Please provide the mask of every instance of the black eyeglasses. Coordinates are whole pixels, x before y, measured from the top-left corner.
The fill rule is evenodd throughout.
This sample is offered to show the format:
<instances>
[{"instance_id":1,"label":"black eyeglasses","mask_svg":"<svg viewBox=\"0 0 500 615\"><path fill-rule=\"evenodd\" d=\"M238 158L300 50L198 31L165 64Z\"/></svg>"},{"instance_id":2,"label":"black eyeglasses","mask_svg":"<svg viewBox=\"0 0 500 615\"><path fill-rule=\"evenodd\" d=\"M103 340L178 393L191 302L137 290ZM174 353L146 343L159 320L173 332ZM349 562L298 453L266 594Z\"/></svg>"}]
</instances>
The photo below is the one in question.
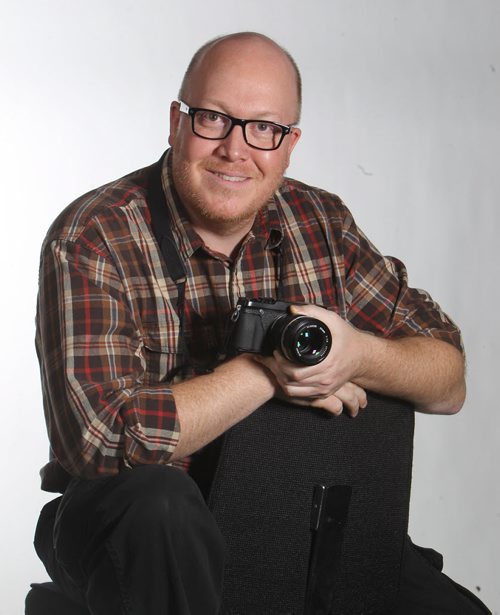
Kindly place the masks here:
<instances>
[{"instance_id":1,"label":"black eyeglasses","mask_svg":"<svg viewBox=\"0 0 500 615\"><path fill-rule=\"evenodd\" d=\"M235 125L241 125L245 141L250 147L261 150L274 150L279 148L285 136L290 133L293 125L283 125L273 122L258 120L249 120L236 118L215 110L190 107L182 101L178 101L180 106L180 111L190 116L192 124L192 130L195 135L208 140L223 140L229 135Z\"/></svg>"}]
</instances>

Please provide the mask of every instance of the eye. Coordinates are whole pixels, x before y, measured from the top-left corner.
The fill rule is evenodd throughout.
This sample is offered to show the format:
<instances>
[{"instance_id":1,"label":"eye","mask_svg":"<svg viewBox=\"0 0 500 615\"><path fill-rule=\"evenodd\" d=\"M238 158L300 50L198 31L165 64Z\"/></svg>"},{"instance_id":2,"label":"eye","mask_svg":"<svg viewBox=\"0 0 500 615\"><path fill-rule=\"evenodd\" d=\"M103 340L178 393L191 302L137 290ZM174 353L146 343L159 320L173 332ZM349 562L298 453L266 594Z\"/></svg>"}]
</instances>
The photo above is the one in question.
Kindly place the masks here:
<instances>
[{"instance_id":1,"label":"eye","mask_svg":"<svg viewBox=\"0 0 500 615\"><path fill-rule=\"evenodd\" d=\"M225 122L225 118L220 114L214 111L201 111L197 113L197 120L201 123L205 125L221 124Z\"/></svg>"},{"instance_id":2,"label":"eye","mask_svg":"<svg viewBox=\"0 0 500 615\"><path fill-rule=\"evenodd\" d=\"M254 126L256 131L256 132L264 134L273 134L279 130L278 127L273 124L268 123L264 122L256 122Z\"/></svg>"},{"instance_id":3,"label":"eye","mask_svg":"<svg viewBox=\"0 0 500 615\"><path fill-rule=\"evenodd\" d=\"M247 136L252 142L251 144L265 149L275 147L280 139L282 134L282 128L275 123L262 121L252 121L247 126Z\"/></svg>"}]
</instances>

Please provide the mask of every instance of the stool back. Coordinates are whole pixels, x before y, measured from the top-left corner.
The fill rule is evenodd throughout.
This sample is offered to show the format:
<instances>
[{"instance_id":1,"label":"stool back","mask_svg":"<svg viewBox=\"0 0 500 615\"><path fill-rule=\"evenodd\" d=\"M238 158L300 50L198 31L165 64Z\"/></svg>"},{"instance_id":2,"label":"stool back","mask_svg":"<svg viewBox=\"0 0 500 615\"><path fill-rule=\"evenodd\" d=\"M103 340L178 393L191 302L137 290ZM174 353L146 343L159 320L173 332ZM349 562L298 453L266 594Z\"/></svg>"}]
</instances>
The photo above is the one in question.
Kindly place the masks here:
<instances>
[{"instance_id":1,"label":"stool back","mask_svg":"<svg viewBox=\"0 0 500 615\"><path fill-rule=\"evenodd\" d=\"M414 413L410 405L397 400L370 394L368 406L354 419L344 414L337 417L316 409L300 407L272 400L226 433L223 439L217 468L210 492L209 505L225 537L228 549L222 615L291 615L340 613L344 615L387 613L397 598L402 552L407 532L413 449ZM323 540L316 540L316 551L310 552L316 532L311 530L311 516L315 484L331 488L333 511L326 516L334 532L324 536L332 542L330 546Z\"/></svg>"}]
</instances>

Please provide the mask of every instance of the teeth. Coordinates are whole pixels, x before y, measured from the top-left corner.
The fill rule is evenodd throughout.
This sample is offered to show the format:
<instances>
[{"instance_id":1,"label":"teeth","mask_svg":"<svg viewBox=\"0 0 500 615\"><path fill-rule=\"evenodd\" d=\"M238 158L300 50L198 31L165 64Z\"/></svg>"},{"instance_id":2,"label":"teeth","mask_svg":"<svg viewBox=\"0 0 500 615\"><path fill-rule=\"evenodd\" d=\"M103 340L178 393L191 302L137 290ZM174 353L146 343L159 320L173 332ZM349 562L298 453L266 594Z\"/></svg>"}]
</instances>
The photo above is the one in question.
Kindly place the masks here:
<instances>
[{"instance_id":1,"label":"teeth","mask_svg":"<svg viewBox=\"0 0 500 615\"><path fill-rule=\"evenodd\" d=\"M233 176L226 175L221 173L217 173L221 178L227 181L236 182L241 182L245 180L246 179L245 177Z\"/></svg>"}]
</instances>

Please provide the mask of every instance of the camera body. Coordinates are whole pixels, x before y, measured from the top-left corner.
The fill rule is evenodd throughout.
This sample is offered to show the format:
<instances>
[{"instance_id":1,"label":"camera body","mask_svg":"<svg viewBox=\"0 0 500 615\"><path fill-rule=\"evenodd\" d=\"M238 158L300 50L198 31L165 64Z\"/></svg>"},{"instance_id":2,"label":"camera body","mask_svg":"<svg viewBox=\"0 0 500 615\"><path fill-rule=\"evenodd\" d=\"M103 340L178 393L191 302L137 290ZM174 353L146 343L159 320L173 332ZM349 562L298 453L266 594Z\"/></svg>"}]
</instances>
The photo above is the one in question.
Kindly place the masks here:
<instances>
[{"instance_id":1,"label":"camera body","mask_svg":"<svg viewBox=\"0 0 500 615\"><path fill-rule=\"evenodd\" d=\"M240 298L231 317L232 324L227 345L228 353L239 353L248 352L271 356L275 349L279 350L288 360L305 365L313 365L322 361L327 355L331 347L331 334L326 325L317 319L301 315L290 314L289 309L292 304L282 301L266 298L251 299L247 298Z\"/></svg>"}]
</instances>

